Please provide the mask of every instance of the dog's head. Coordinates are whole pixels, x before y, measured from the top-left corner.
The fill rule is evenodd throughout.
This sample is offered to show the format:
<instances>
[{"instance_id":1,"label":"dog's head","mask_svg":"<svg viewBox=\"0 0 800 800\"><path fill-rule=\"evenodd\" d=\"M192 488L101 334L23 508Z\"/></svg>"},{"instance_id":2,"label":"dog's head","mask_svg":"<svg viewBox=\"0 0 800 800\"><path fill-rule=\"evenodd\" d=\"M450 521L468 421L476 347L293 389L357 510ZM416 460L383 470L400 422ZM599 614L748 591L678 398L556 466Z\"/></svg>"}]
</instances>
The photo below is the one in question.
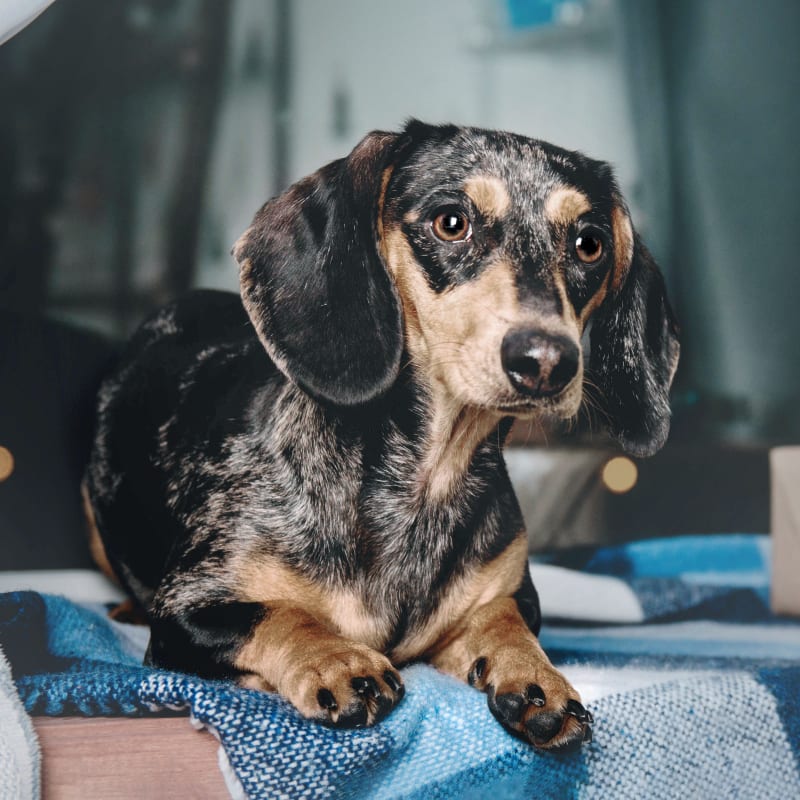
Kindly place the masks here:
<instances>
[{"instance_id":1,"label":"dog's head","mask_svg":"<svg viewBox=\"0 0 800 800\"><path fill-rule=\"evenodd\" d=\"M287 376L316 398L339 405L358 405L381 395L397 378L404 350L423 379L460 405L515 416L545 414L568 419L577 414L590 383L613 435L633 454L650 454L664 444L669 428L668 392L680 351L661 273L632 227L629 213L607 165L545 143L505 133L411 122L401 134L371 133L346 158L330 164L266 204L233 249L239 263L244 304L267 351ZM590 353L585 371L582 344L588 337Z\"/></svg>"}]
</instances>

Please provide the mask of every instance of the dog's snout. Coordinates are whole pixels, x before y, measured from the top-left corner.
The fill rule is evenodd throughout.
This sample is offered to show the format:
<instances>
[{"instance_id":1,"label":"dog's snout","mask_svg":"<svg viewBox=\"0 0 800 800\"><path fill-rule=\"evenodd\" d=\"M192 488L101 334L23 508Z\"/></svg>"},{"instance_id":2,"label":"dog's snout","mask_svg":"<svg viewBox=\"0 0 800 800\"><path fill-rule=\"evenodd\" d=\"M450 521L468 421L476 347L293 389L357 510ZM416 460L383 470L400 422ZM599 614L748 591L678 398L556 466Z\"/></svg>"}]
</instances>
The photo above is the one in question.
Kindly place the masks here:
<instances>
[{"instance_id":1,"label":"dog's snout","mask_svg":"<svg viewBox=\"0 0 800 800\"><path fill-rule=\"evenodd\" d=\"M535 330L514 330L503 338L501 355L503 367L514 387L522 393L536 397L546 397L558 394L571 382L578 372L580 358L580 354L577 344L566 336L550 334Z\"/></svg>"}]
</instances>

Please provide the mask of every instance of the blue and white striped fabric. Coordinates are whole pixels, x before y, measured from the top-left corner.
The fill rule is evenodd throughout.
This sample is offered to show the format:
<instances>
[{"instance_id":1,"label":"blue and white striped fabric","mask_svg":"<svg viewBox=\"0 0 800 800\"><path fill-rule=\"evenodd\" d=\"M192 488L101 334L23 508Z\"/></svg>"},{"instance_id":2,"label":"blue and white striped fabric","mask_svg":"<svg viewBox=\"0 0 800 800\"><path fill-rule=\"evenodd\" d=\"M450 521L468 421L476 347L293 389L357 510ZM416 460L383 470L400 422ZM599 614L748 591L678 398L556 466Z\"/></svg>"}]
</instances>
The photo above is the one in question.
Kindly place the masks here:
<instances>
[{"instance_id":1,"label":"blue and white striped fabric","mask_svg":"<svg viewBox=\"0 0 800 800\"><path fill-rule=\"evenodd\" d=\"M59 598L31 593L0 594L0 642L13 667L17 689L29 714L143 714L158 708L188 708L196 722L217 732L231 795L238 797L498 798L777 798L800 797L800 623L771 616L767 607L769 540L763 536L736 535L659 540L599 550L584 557L580 572L552 563L531 565L547 619L541 638L553 659L576 686L596 718L594 742L575 755L541 755L505 733L491 716L482 694L421 664L404 669L407 697L385 721L370 730L332 731L306 722L278 697L140 666L144 642L139 630L107 622L101 614Z\"/></svg>"}]
</instances>

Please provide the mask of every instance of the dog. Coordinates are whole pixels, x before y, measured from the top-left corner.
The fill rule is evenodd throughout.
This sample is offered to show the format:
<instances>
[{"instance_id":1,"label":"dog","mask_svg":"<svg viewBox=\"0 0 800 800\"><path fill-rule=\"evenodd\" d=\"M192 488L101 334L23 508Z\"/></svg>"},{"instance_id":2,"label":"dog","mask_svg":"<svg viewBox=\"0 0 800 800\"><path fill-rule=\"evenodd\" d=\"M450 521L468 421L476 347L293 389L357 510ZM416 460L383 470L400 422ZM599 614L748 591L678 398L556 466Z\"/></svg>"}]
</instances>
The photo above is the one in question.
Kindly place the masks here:
<instances>
[{"instance_id":1,"label":"dog","mask_svg":"<svg viewBox=\"0 0 800 800\"><path fill-rule=\"evenodd\" d=\"M507 730L543 750L575 749L591 738L593 720L576 691L551 663L539 643L540 604L527 567L528 538L501 452L514 418L572 419L578 414L591 385L609 431L627 451L641 457L661 448L669 432L669 390L679 355L677 331L661 274L636 232L609 165L517 134L411 121L399 133L371 132L345 157L326 166L265 204L232 250L239 267L241 294L197 290L154 314L137 331L100 391L96 437L83 488L95 558L144 608L152 628L147 663L280 693L310 720L338 727L369 726L384 717L405 694L399 666L420 659L486 693L491 712Z\"/></svg>"}]
</instances>

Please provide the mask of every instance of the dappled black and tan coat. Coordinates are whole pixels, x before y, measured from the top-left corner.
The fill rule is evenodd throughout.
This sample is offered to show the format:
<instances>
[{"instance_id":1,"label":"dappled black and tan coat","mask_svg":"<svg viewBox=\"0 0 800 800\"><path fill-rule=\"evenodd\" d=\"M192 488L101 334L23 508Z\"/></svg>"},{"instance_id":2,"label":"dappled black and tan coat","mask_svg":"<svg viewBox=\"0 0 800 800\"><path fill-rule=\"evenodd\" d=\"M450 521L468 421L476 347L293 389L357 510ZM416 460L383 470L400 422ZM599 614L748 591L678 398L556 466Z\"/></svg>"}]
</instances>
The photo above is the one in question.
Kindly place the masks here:
<instances>
[{"instance_id":1,"label":"dappled black and tan coat","mask_svg":"<svg viewBox=\"0 0 800 800\"><path fill-rule=\"evenodd\" d=\"M663 445L669 426L668 392L679 350L661 276L636 233L608 166L538 141L504 133L412 122L400 134L370 133L347 158L332 163L264 205L233 250L241 273L241 295L197 291L157 313L141 327L101 392L96 442L84 489L98 557L146 610L152 626L149 662L279 691L308 717L336 725L366 725L382 717L403 695L400 664L421 658L487 692L492 711L510 731L546 748L575 746L589 736L591 719L576 692L551 665L537 641L540 607L526 567L527 535L500 451L513 418L546 415L567 420L579 413L589 385L612 434L633 454L648 454ZM590 323L591 352L587 360L581 346Z\"/></svg>"}]
</instances>

